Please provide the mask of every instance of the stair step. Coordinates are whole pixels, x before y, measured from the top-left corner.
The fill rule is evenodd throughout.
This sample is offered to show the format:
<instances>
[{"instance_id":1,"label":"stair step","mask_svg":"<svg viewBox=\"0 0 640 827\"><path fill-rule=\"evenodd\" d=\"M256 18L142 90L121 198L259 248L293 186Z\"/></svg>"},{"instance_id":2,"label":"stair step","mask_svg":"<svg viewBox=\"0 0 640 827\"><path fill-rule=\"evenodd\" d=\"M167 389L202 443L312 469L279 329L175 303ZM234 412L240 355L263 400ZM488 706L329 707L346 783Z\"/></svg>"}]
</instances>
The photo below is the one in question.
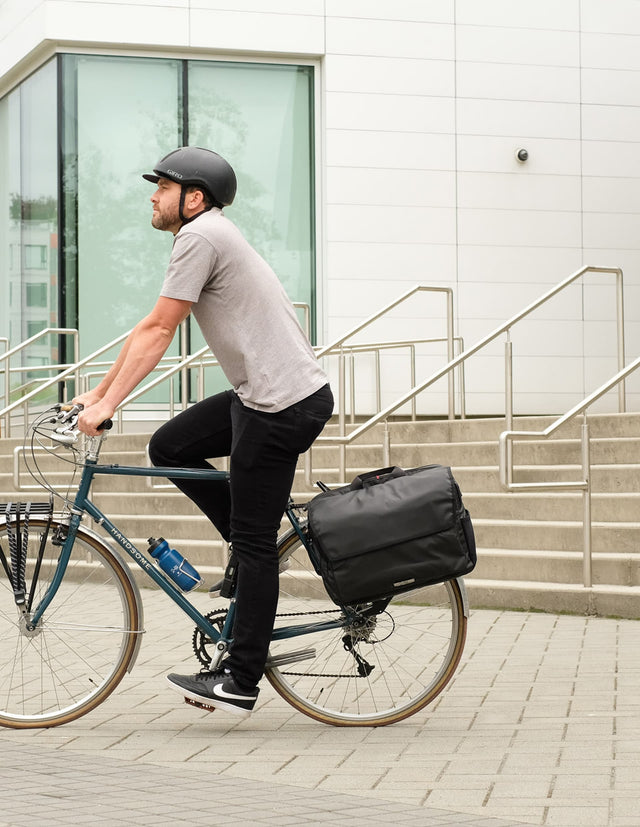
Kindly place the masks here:
<instances>
[{"instance_id":1,"label":"stair step","mask_svg":"<svg viewBox=\"0 0 640 827\"><path fill-rule=\"evenodd\" d=\"M471 610L475 607L529 611L545 611L555 613L565 612L574 614L607 616L631 619L640 619L640 586L600 585L590 587L569 583L549 583L534 581L513 581L486 580L465 578Z\"/></svg>"},{"instance_id":2,"label":"stair step","mask_svg":"<svg viewBox=\"0 0 640 827\"><path fill-rule=\"evenodd\" d=\"M582 519L583 507L583 492L556 491L552 496L543 492L531 492L527 493L502 491L490 493L465 492L464 501L473 518L509 520L539 520L543 521L564 520L578 521ZM621 522L633 522L640 514L640 492L623 493L595 492L591 496L592 519L596 521Z\"/></svg>"},{"instance_id":3,"label":"stair step","mask_svg":"<svg viewBox=\"0 0 640 827\"><path fill-rule=\"evenodd\" d=\"M499 581L519 580L526 581L581 583L583 579L583 553L579 551L538 550L524 549L478 548L478 565L468 577L473 580L488 579ZM640 554L626 553L603 553L593 552L592 557L592 581L596 584L603 584L631 586L640 586Z\"/></svg>"},{"instance_id":4,"label":"stair step","mask_svg":"<svg viewBox=\"0 0 640 827\"><path fill-rule=\"evenodd\" d=\"M499 520L472 519L478 545L482 547L498 547L522 549L543 549L553 548L564 551L581 551L583 546L583 530L581 522L572 521ZM640 522L592 522L592 549L597 552L640 553Z\"/></svg>"}]
</instances>

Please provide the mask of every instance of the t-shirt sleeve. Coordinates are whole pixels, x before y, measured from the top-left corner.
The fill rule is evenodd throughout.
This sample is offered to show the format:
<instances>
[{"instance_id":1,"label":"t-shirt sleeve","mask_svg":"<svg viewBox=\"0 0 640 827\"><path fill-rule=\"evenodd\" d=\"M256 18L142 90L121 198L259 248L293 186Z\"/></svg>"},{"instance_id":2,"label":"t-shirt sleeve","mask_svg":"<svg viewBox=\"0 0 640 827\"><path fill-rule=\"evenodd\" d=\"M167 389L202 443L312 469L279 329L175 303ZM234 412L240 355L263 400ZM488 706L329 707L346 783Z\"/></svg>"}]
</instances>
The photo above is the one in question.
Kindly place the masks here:
<instances>
[{"instance_id":1,"label":"t-shirt sleeve","mask_svg":"<svg viewBox=\"0 0 640 827\"><path fill-rule=\"evenodd\" d=\"M180 232L176 237L160 295L164 297L197 302L204 287L213 276L217 254L212 244L197 233L190 232L184 233Z\"/></svg>"}]
</instances>

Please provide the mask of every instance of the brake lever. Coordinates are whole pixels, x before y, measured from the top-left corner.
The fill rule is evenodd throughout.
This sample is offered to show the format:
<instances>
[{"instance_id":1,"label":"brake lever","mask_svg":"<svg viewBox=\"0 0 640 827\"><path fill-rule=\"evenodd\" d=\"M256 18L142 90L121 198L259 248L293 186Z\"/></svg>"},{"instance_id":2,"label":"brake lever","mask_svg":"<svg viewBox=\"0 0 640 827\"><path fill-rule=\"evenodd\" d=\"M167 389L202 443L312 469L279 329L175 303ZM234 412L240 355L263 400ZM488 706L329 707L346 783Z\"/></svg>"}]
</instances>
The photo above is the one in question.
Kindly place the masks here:
<instances>
[{"instance_id":1,"label":"brake lever","mask_svg":"<svg viewBox=\"0 0 640 827\"><path fill-rule=\"evenodd\" d=\"M74 405L62 404L59 405L59 411L63 414L58 416L59 421L64 422L72 422L72 425L75 426L80 412L84 409L84 405L79 403ZM97 430L101 432L111 430L114 422L110 419L106 419L98 426ZM56 433L64 433L69 431L69 427L65 429L56 429ZM78 429L73 430L77 440Z\"/></svg>"},{"instance_id":2,"label":"brake lever","mask_svg":"<svg viewBox=\"0 0 640 827\"><path fill-rule=\"evenodd\" d=\"M68 405L70 404L61 404L59 407L60 413L58 419L62 422L68 422L73 419L74 421L77 420L78 414L83 410L84 406L80 404Z\"/></svg>"},{"instance_id":3,"label":"brake lever","mask_svg":"<svg viewBox=\"0 0 640 827\"><path fill-rule=\"evenodd\" d=\"M68 428L58 428L54 429L54 434L50 437L60 443L67 445L71 445L76 443L78 439L79 433L79 429L72 429Z\"/></svg>"}]
</instances>

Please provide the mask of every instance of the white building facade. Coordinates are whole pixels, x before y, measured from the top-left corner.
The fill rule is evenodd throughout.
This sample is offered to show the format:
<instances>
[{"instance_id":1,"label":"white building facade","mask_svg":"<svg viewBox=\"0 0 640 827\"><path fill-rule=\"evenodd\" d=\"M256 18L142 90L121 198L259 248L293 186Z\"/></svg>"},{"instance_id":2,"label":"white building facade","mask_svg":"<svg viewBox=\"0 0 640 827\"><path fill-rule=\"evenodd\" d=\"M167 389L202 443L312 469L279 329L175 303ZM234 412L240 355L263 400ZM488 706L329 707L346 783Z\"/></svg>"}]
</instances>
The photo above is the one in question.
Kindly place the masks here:
<instances>
[{"instance_id":1,"label":"white building facade","mask_svg":"<svg viewBox=\"0 0 640 827\"><path fill-rule=\"evenodd\" d=\"M229 158L239 176L238 199L228 212L277 271L293 299L311 305L315 342L326 345L418 283L453 288L456 333L468 348L582 266L621 267L624 273L625 339L627 362L640 354L640 0L280 0L3 0L0 4L0 287L8 298L0 312L0 334L14 344L34 331L33 318L79 328L85 354L132 326L155 298L171 243L149 228L149 185L139 178L161 155L184 142L209 146ZM592 273L552 300L512 331L516 413L562 413L618 370L615 279ZM363 334L360 340L433 339L444 336L444 299L420 293ZM505 406L502 341L471 358L466 375L467 414L501 414ZM385 358L384 404L410 387L405 363L397 353ZM374 409L370 360L357 360L359 413ZM424 344L418 359L418 381L444 363L444 345ZM446 413L445 387L442 382L419 400L422 413ZM628 409L640 407L640 378L628 381ZM600 408L616 409L613 395Z\"/></svg>"}]
</instances>

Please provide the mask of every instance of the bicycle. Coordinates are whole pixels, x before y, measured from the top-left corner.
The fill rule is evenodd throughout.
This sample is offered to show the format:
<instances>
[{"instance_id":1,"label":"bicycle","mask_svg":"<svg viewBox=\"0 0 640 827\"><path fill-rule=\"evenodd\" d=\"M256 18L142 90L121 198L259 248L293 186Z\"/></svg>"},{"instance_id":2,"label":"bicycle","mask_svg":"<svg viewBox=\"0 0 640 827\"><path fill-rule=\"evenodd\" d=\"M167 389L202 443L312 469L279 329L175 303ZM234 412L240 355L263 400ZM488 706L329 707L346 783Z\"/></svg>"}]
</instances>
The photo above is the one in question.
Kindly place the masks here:
<instances>
[{"instance_id":1,"label":"bicycle","mask_svg":"<svg viewBox=\"0 0 640 827\"><path fill-rule=\"evenodd\" d=\"M18 729L58 726L76 719L103 703L135 664L144 631L142 597L127 563L132 561L196 623L192 639L194 654L203 668L218 666L230 644L235 602L204 614L151 560L130 541L88 497L96 475L186 478L229 479L225 471L111 465L98 463L106 428L98 437L84 437L76 430L77 408L57 405L37 417L28 430L28 471L46 488L65 502L62 512L54 513L52 503L6 505L0 523L0 725ZM340 607L330 600L314 565L315 552L304 519L305 504L290 501L285 514L291 527L280 536L277 546L281 572L278 612L265 674L275 691L294 708L318 721L337 726L382 726L406 719L433 701L450 681L458 665L465 642L468 611L464 583L460 578L374 602ZM58 455L61 444L72 451L71 463L79 477L75 498L57 491L38 465L38 449ZM106 538L85 523L89 517L106 532Z\"/></svg>"}]
</instances>

